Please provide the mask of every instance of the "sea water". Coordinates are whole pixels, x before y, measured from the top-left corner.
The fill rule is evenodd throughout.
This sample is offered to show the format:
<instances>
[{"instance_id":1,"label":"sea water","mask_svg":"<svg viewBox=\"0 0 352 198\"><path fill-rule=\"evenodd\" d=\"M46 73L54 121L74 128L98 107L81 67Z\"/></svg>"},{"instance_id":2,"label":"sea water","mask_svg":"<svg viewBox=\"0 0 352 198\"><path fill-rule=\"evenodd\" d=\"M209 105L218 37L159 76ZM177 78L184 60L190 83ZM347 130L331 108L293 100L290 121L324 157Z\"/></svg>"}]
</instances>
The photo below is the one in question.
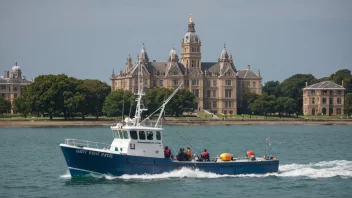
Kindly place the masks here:
<instances>
[{"instance_id":1,"label":"sea water","mask_svg":"<svg viewBox=\"0 0 352 198\"><path fill-rule=\"evenodd\" d=\"M59 146L67 138L82 139L110 143L112 139L112 134L109 127L80 127L0 128L0 197L144 197L242 197L352 197L352 148L351 144L352 136L352 126L331 126L313 125L309 126L166 126L163 138L166 145L172 148L173 155L180 149L191 145L192 152L197 154L207 148L212 158L224 152L232 153L237 157L244 156L246 151L250 149L259 157L266 153L277 157L280 161L279 172L262 175L251 174L247 175L219 175L185 168L167 173L152 175L125 175L118 177L107 175L92 175L81 178L71 178Z\"/></svg>"}]
</instances>

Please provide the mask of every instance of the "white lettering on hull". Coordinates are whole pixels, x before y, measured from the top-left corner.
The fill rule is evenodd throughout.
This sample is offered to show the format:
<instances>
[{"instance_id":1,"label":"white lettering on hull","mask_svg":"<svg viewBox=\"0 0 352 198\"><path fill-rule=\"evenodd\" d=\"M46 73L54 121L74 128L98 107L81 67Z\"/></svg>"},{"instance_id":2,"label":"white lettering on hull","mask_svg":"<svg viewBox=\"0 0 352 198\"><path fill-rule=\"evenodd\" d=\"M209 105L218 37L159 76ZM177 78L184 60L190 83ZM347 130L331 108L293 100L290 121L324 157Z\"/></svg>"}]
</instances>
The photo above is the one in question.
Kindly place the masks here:
<instances>
[{"instance_id":1,"label":"white lettering on hull","mask_svg":"<svg viewBox=\"0 0 352 198\"><path fill-rule=\"evenodd\" d=\"M113 154L105 153L103 153L95 151L90 151L79 149L78 150L77 148L76 153L89 155L98 156L109 158L113 158Z\"/></svg>"}]
</instances>

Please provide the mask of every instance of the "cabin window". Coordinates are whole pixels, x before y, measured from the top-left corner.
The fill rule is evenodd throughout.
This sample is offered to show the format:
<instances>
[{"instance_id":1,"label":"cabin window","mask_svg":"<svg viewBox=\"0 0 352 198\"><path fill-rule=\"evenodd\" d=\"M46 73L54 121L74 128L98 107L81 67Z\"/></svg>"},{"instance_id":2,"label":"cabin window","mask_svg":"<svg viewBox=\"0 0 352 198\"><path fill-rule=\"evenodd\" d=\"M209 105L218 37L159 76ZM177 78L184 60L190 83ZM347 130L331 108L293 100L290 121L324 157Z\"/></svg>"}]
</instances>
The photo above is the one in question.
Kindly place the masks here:
<instances>
[{"instance_id":1,"label":"cabin window","mask_svg":"<svg viewBox=\"0 0 352 198\"><path fill-rule=\"evenodd\" d=\"M153 140L153 132L151 131L147 131L147 140Z\"/></svg>"},{"instance_id":2,"label":"cabin window","mask_svg":"<svg viewBox=\"0 0 352 198\"><path fill-rule=\"evenodd\" d=\"M124 139L123 134L124 133L120 130L121 131L118 131L120 139Z\"/></svg>"},{"instance_id":3,"label":"cabin window","mask_svg":"<svg viewBox=\"0 0 352 198\"><path fill-rule=\"evenodd\" d=\"M139 131L139 139L141 140L145 140L146 138L145 132L143 131Z\"/></svg>"},{"instance_id":4,"label":"cabin window","mask_svg":"<svg viewBox=\"0 0 352 198\"><path fill-rule=\"evenodd\" d=\"M161 140L161 132L160 131L156 131L156 138L157 140Z\"/></svg>"},{"instance_id":5,"label":"cabin window","mask_svg":"<svg viewBox=\"0 0 352 198\"><path fill-rule=\"evenodd\" d=\"M129 139L127 131L123 131L123 138L125 139Z\"/></svg>"},{"instance_id":6,"label":"cabin window","mask_svg":"<svg viewBox=\"0 0 352 198\"><path fill-rule=\"evenodd\" d=\"M136 140L138 139L137 135L137 131L130 131L130 135L131 139Z\"/></svg>"},{"instance_id":7,"label":"cabin window","mask_svg":"<svg viewBox=\"0 0 352 198\"><path fill-rule=\"evenodd\" d=\"M114 134L115 138L120 139L119 132L120 131L115 131Z\"/></svg>"}]
</instances>

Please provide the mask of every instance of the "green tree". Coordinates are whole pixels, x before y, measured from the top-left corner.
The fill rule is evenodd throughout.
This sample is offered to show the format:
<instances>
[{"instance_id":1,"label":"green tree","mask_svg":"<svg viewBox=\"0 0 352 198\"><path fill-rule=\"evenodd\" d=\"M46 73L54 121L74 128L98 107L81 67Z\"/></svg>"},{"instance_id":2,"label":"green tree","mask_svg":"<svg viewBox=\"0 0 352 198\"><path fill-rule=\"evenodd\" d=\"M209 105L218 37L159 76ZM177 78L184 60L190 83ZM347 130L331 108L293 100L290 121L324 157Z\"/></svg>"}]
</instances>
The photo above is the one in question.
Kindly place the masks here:
<instances>
[{"instance_id":1,"label":"green tree","mask_svg":"<svg viewBox=\"0 0 352 198\"><path fill-rule=\"evenodd\" d=\"M305 87L305 83L308 82L308 84L312 84L318 82L313 75L309 74L296 74L284 80L279 86L279 91L283 94L280 96L292 98L296 101L296 112L302 112L303 100L303 93L302 89Z\"/></svg>"},{"instance_id":2,"label":"green tree","mask_svg":"<svg viewBox=\"0 0 352 198\"><path fill-rule=\"evenodd\" d=\"M185 109L194 107L194 96L189 90L185 89L180 89L174 96L167 105L165 110L166 114L171 115L179 116L183 113ZM173 92L174 91L173 89L161 88L156 88L154 89L148 90L145 97L145 103L148 109L148 114L150 114L157 110L164 102Z\"/></svg>"},{"instance_id":3,"label":"green tree","mask_svg":"<svg viewBox=\"0 0 352 198\"><path fill-rule=\"evenodd\" d=\"M289 114L290 115L296 112L297 107L295 106L297 105L295 100L291 98L286 98L286 101L284 103L284 109L285 113Z\"/></svg>"},{"instance_id":4,"label":"green tree","mask_svg":"<svg viewBox=\"0 0 352 198\"><path fill-rule=\"evenodd\" d=\"M331 75L327 79L341 85L342 83L342 79L344 82L344 87L346 88L345 93L345 94L350 93L352 93L352 77L351 70L347 69L341 69L343 70L338 70L338 71Z\"/></svg>"},{"instance_id":5,"label":"green tree","mask_svg":"<svg viewBox=\"0 0 352 198\"><path fill-rule=\"evenodd\" d=\"M251 92L246 92L242 97L242 99L238 102L240 103L239 108L239 113L242 114L249 114L253 111L250 111L250 109L249 105L255 101L259 96L258 94Z\"/></svg>"},{"instance_id":6,"label":"green tree","mask_svg":"<svg viewBox=\"0 0 352 198\"><path fill-rule=\"evenodd\" d=\"M172 91L171 89L163 88L155 88L153 89L147 90L145 97L145 105L146 105L148 109L147 113L150 114L157 110L172 93Z\"/></svg>"},{"instance_id":7,"label":"green tree","mask_svg":"<svg viewBox=\"0 0 352 198\"><path fill-rule=\"evenodd\" d=\"M107 83L92 79L86 79L82 81L81 81L77 88L78 90L82 95L83 96L80 96L85 98L85 103L84 107L80 108L82 114L82 118L84 118L84 115L88 113L92 115L96 116L96 120L103 112L103 105L107 96L111 93L111 88Z\"/></svg>"},{"instance_id":8,"label":"green tree","mask_svg":"<svg viewBox=\"0 0 352 198\"><path fill-rule=\"evenodd\" d=\"M0 96L0 113L3 118L3 114L9 112L11 108L11 102L3 97L4 96Z\"/></svg>"},{"instance_id":9,"label":"green tree","mask_svg":"<svg viewBox=\"0 0 352 198\"><path fill-rule=\"evenodd\" d=\"M348 116L352 115L352 93L348 93L345 98L345 103L344 110Z\"/></svg>"},{"instance_id":10,"label":"green tree","mask_svg":"<svg viewBox=\"0 0 352 198\"><path fill-rule=\"evenodd\" d=\"M37 77L33 83L29 85L32 96L31 99L35 104L34 105L42 114L47 113L52 120L54 113L60 114L58 113L63 113L65 119L67 119L70 113L68 107L66 106L68 98L67 96L72 95L76 92L76 87L78 83L77 79L68 76L64 74L57 75L42 75Z\"/></svg>"},{"instance_id":11,"label":"green tree","mask_svg":"<svg viewBox=\"0 0 352 198\"><path fill-rule=\"evenodd\" d=\"M183 113L185 108L190 108L194 107L194 100L195 98L193 94L187 89L180 89L174 96L169 103L166 108L166 113L167 111L170 115L174 115L177 117ZM173 92L173 91L174 90L170 91Z\"/></svg>"},{"instance_id":12,"label":"green tree","mask_svg":"<svg viewBox=\"0 0 352 198\"><path fill-rule=\"evenodd\" d=\"M276 105L277 107L276 101L276 97L273 95L269 95L269 96L265 94L263 95L264 97L264 102L265 100L264 107L264 115L267 115L268 113L273 114L271 113L276 113Z\"/></svg>"},{"instance_id":13,"label":"green tree","mask_svg":"<svg viewBox=\"0 0 352 198\"><path fill-rule=\"evenodd\" d=\"M265 102L263 97L258 97L253 103L249 104L249 108L251 112L255 112L253 113L259 115L264 114L264 108L265 104L264 104Z\"/></svg>"},{"instance_id":14,"label":"green tree","mask_svg":"<svg viewBox=\"0 0 352 198\"><path fill-rule=\"evenodd\" d=\"M269 95L275 95L276 97L280 96L281 93L279 89L280 82L278 81L269 81L267 82L266 82L262 88L262 93L267 93Z\"/></svg>"},{"instance_id":15,"label":"green tree","mask_svg":"<svg viewBox=\"0 0 352 198\"><path fill-rule=\"evenodd\" d=\"M276 100L276 110L279 114L279 115L281 119L282 113L286 112L285 111L285 103L287 99L287 97L278 97Z\"/></svg>"},{"instance_id":16,"label":"green tree","mask_svg":"<svg viewBox=\"0 0 352 198\"><path fill-rule=\"evenodd\" d=\"M117 116L121 116L124 110L123 115L127 115L131 114L131 116L133 112L129 112L134 108L132 108L135 104L134 105L135 97L132 93L127 90L115 90L117 91L112 91L106 98L104 102L102 110L104 114L105 114L110 117Z\"/></svg>"},{"instance_id":17,"label":"green tree","mask_svg":"<svg viewBox=\"0 0 352 198\"><path fill-rule=\"evenodd\" d=\"M27 117L27 115L31 112L31 108L30 104L29 99L26 95L21 95L21 96L16 98L14 101L14 111L17 112L21 113L23 114L26 119Z\"/></svg>"},{"instance_id":18,"label":"green tree","mask_svg":"<svg viewBox=\"0 0 352 198\"><path fill-rule=\"evenodd\" d=\"M250 110L256 114L262 114L266 116L269 113L275 113L277 104L276 103L276 98L274 95L270 95L270 97L268 94L264 93L255 100L254 103L250 104L249 106Z\"/></svg>"}]
</instances>

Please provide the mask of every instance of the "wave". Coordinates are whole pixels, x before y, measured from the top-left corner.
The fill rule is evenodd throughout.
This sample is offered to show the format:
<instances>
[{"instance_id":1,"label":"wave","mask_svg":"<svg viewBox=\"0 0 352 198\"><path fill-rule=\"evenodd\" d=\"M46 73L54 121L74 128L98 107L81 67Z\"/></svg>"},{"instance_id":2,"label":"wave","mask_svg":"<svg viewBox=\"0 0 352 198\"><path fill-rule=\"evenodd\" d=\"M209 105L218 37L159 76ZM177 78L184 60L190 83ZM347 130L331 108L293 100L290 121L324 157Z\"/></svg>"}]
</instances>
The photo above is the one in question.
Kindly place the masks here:
<instances>
[{"instance_id":1,"label":"wave","mask_svg":"<svg viewBox=\"0 0 352 198\"><path fill-rule=\"evenodd\" d=\"M319 178L328 178L335 177L348 178L352 178L352 161L340 160L336 160L334 161L324 161L316 163L304 164L289 164L279 165L279 173L257 174L233 175L222 175L201 171L197 169L183 168L169 172L158 174L129 175L116 176L106 175L89 175L98 178L104 178L108 180L158 180L162 179L183 178L224 178L228 177L235 178L249 178L253 177L258 178L274 176L277 177L296 177ZM60 178L69 179L71 177L68 171L65 174L60 176Z\"/></svg>"},{"instance_id":2,"label":"wave","mask_svg":"<svg viewBox=\"0 0 352 198\"><path fill-rule=\"evenodd\" d=\"M277 176L282 177L298 177L321 178L339 177L344 178L352 178L352 161L340 160L337 160L333 161L324 161L316 163L304 164L297 164L281 165L279 168L279 173L277 173Z\"/></svg>"}]
</instances>

